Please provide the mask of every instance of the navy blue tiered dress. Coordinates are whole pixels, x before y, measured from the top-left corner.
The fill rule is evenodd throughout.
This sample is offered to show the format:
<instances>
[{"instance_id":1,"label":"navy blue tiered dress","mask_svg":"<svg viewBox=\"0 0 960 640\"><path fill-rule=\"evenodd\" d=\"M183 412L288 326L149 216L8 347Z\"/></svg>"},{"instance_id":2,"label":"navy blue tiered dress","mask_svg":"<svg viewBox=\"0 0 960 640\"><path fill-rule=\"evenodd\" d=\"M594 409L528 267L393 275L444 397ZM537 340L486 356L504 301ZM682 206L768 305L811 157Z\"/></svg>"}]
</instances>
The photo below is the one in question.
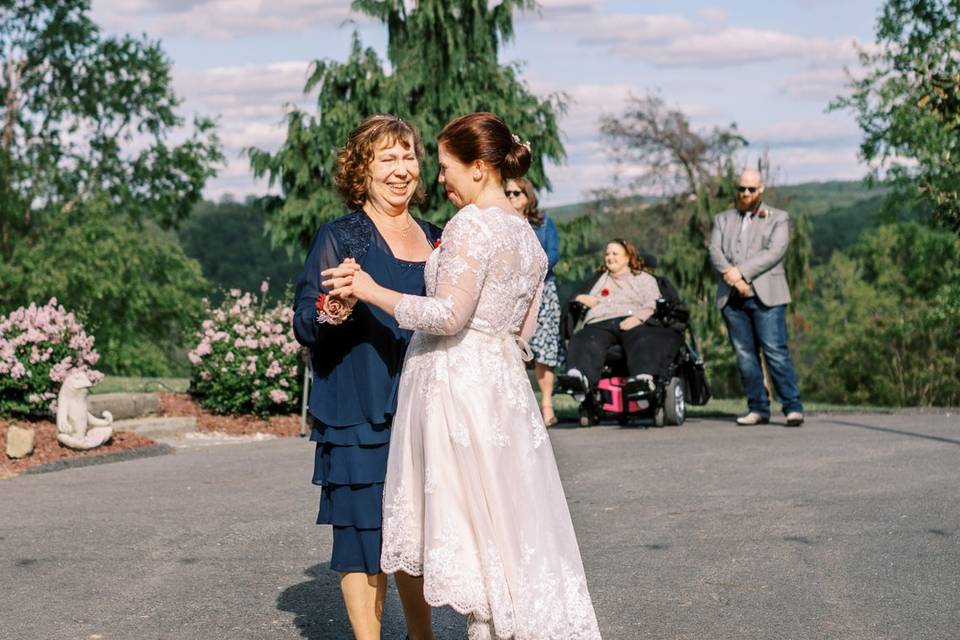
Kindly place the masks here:
<instances>
[{"instance_id":1,"label":"navy blue tiered dress","mask_svg":"<svg viewBox=\"0 0 960 640\"><path fill-rule=\"evenodd\" d=\"M333 524L333 547L330 568L340 572L380 573L382 499L391 423L396 406L400 371L412 331L399 329L395 319L375 307L358 302L350 319L340 325L318 324L314 301L322 290L320 272L351 256L380 284L397 292L424 295L424 263L396 259L368 216L359 210L324 225L315 235L295 290L294 331L299 342L310 349L314 374L308 409L314 420L310 439L316 442L313 482L322 487L317 524ZM439 238L441 230L427 222L418 221L431 245Z\"/></svg>"}]
</instances>

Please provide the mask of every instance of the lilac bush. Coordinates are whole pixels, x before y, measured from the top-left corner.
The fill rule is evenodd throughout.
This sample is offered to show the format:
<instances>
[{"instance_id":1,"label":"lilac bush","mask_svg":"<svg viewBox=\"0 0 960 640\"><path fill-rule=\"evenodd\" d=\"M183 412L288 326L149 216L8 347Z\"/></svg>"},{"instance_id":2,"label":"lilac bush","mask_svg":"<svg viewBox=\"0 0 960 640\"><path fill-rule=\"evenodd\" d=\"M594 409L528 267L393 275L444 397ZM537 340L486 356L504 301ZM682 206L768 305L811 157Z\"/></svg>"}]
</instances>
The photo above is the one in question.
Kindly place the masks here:
<instances>
[{"instance_id":1,"label":"lilac bush","mask_svg":"<svg viewBox=\"0 0 960 640\"><path fill-rule=\"evenodd\" d=\"M43 416L55 412L57 394L64 379L75 370L84 371L95 385L104 375L91 368L99 361L99 355L94 349L94 337L87 335L74 313L67 311L54 297L44 306L21 307L6 316L0 316L0 416Z\"/></svg>"},{"instance_id":2,"label":"lilac bush","mask_svg":"<svg viewBox=\"0 0 960 640\"><path fill-rule=\"evenodd\" d=\"M187 355L192 366L191 391L201 406L215 413L228 414L250 413L259 415L294 412L298 409L302 387L300 349L292 331L293 310L281 304L269 310L253 294L233 289L218 308L207 307L207 315L197 336L198 342ZM262 294L266 293L268 285L265 281L260 288Z\"/></svg>"}]
</instances>

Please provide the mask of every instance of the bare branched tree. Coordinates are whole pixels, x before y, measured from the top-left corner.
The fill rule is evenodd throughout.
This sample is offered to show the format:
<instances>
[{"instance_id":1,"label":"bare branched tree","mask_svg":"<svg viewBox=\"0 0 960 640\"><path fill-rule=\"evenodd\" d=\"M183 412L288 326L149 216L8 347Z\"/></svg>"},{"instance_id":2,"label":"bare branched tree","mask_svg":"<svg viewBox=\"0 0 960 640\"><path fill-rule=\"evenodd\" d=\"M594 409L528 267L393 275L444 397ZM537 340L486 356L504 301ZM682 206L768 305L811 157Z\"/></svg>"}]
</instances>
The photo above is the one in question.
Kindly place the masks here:
<instances>
[{"instance_id":1,"label":"bare branched tree","mask_svg":"<svg viewBox=\"0 0 960 640\"><path fill-rule=\"evenodd\" d=\"M696 130L682 111L668 107L662 98L654 92L642 97L631 97L624 113L619 116L606 116L601 119L601 132L610 144L613 155L619 165L630 165L632 174L639 172L629 185L635 189L659 188L663 194L680 197L697 195L711 188L716 177L724 174L724 163L741 147L747 145L747 141L739 132L734 122L728 127L709 130Z\"/></svg>"}]
</instances>

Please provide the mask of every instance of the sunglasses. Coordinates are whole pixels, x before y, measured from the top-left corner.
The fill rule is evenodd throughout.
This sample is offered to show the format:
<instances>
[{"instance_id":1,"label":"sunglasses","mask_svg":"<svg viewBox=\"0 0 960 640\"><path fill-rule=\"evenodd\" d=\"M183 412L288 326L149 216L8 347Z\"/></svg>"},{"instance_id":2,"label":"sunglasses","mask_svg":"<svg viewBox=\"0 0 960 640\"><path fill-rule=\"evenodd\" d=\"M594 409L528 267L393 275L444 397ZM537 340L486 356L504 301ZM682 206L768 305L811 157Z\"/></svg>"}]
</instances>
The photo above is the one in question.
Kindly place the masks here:
<instances>
[{"instance_id":1,"label":"sunglasses","mask_svg":"<svg viewBox=\"0 0 960 640\"><path fill-rule=\"evenodd\" d=\"M523 195L523 191L517 190L505 190L505 194L508 198L517 197Z\"/></svg>"},{"instance_id":2,"label":"sunglasses","mask_svg":"<svg viewBox=\"0 0 960 640\"><path fill-rule=\"evenodd\" d=\"M748 192L752 194L757 192L759 188L751 186L752 187L744 186L737 186L737 191L740 193Z\"/></svg>"}]
</instances>

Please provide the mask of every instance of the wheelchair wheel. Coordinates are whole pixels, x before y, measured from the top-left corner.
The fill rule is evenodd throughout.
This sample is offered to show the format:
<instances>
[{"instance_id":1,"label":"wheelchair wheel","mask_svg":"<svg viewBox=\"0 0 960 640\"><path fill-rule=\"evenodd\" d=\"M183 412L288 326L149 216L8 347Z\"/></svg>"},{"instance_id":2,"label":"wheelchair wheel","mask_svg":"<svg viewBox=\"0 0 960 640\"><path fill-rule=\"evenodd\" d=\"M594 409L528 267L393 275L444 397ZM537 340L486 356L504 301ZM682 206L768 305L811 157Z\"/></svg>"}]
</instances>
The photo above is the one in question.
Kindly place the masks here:
<instances>
[{"instance_id":1,"label":"wheelchair wheel","mask_svg":"<svg viewBox=\"0 0 960 640\"><path fill-rule=\"evenodd\" d=\"M578 411L579 419L579 425L582 427L593 427L597 422L597 420L593 413L585 404L581 404Z\"/></svg>"},{"instance_id":2,"label":"wheelchair wheel","mask_svg":"<svg viewBox=\"0 0 960 640\"><path fill-rule=\"evenodd\" d=\"M667 386L664 395L664 409L666 424L673 426L679 426L683 424L685 420L685 391L684 384L681 378L677 377L673 377Z\"/></svg>"}]
</instances>

